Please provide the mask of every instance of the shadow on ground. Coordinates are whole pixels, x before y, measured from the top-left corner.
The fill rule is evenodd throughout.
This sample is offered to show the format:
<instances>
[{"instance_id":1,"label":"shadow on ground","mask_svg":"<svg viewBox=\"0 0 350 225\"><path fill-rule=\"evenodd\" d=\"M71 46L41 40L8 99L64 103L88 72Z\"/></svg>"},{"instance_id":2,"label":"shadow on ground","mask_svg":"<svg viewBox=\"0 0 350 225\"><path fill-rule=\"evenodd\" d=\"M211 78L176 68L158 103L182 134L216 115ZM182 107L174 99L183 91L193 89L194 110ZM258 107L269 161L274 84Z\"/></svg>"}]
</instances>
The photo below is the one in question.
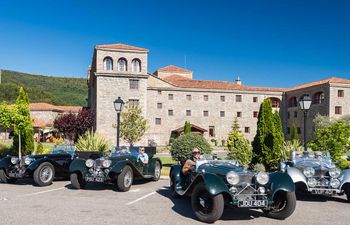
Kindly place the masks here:
<instances>
[{"instance_id":1,"label":"shadow on ground","mask_svg":"<svg viewBox=\"0 0 350 225\"><path fill-rule=\"evenodd\" d=\"M165 186L164 187L158 190L157 189L157 193L164 197L169 199L173 204L172 210L173 210L178 214L184 217L190 218L196 220L198 220L197 219L192 210L190 197L186 197L176 198L172 197L170 192L169 187ZM249 220L263 216L265 216L263 212L259 210L247 209L229 207L225 207L225 208L224 212L220 220Z\"/></svg>"},{"instance_id":2,"label":"shadow on ground","mask_svg":"<svg viewBox=\"0 0 350 225\"><path fill-rule=\"evenodd\" d=\"M342 198L339 198L341 197L337 195L331 196L318 195L307 193L297 193L297 200L300 201L320 202L332 201L349 204L347 200Z\"/></svg>"}]
</instances>

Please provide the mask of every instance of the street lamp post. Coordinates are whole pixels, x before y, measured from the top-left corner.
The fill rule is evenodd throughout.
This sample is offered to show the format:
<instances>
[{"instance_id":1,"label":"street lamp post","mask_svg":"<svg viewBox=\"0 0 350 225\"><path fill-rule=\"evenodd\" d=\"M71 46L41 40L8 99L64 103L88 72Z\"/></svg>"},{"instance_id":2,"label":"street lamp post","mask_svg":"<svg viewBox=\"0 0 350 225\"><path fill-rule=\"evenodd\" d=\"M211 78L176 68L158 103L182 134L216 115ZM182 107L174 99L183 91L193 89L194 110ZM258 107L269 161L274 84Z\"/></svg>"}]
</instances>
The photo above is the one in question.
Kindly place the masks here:
<instances>
[{"instance_id":1,"label":"street lamp post","mask_svg":"<svg viewBox=\"0 0 350 225\"><path fill-rule=\"evenodd\" d=\"M311 98L307 95L305 95L299 102L300 109L303 111L304 115L304 151L307 151L307 134L306 136L307 128L307 114L309 109L310 109L312 102Z\"/></svg>"},{"instance_id":2,"label":"street lamp post","mask_svg":"<svg viewBox=\"0 0 350 225\"><path fill-rule=\"evenodd\" d=\"M118 99L117 99L112 103L114 103L114 107L117 113L117 136L116 143L117 147L119 147L119 143L120 129L120 114L123 108L124 102L119 96Z\"/></svg>"}]
</instances>

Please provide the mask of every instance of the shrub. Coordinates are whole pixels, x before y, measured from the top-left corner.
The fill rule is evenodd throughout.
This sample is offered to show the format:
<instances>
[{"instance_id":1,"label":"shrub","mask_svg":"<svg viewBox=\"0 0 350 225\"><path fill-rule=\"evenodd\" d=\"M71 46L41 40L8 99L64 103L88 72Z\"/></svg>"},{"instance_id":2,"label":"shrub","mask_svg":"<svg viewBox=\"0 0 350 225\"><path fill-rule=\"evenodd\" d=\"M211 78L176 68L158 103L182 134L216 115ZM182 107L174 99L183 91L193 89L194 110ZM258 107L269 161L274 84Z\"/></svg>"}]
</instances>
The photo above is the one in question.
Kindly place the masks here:
<instances>
[{"instance_id":1,"label":"shrub","mask_svg":"<svg viewBox=\"0 0 350 225\"><path fill-rule=\"evenodd\" d=\"M203 136L196 134L189 134L185 135L182 135L175 139L171 147L170 152L172 156L172 158L176 161L183 161L187 159L191 158L191 152L194 147L196 147L200 149L201 150L201 154L209 154L213 151L212 150L209 144Z\"/></svg>"},{"instance_id":2,"label":"shrub","mask_svg":"<svg viewBox=\"0 0 350 225\"><path fill-rule=\"evenodd\" d=\"M226 143L224 139L221 140L221 145L224 146L225 146L225 142Z\"/></svg>"},{"instance_id":3,"label":"shrub","mask_svg":"<svg viewBox=\"0 0 350 225\"><path fill-rule=\"evenodd\" d=\"M253 170L255 172L257 172L266 171L265 166L263 164L257 163L259 164L254 165Z\"/></svg>"},{"instance_id":4,"label":"shrub","mask_svg":"<svg viewBox=\"0 0 350 225\"><path fill-rule=\"evenodd\" d=\"M43 154L44 148L42 143L38 143L37 148L35 153L36 155L41 154Z\"/></svg>"},{"instance_id":5,"label":"shrub","mask_svg":"<svg viewBox=\"0 0 350 225\"><path fill-rule=\"evenodd\" d=\"M216 147L217 145L217 140L215 139L211 139L211 141Z\"/></svg>"},{"instance_id":6,"label":"shrub","mask_svg":"<svg viewBox=\"0 0 350 225\"><path fill-rule=\"evenodd\" d=\"M241 165L247 166L251 163L252 159L253 152L252 151L252 147L249 142L240 131L231 131L227 140L228 154L228 159L234 159L239 161Z\"/></svg>"},{"instance_id":7,"label":"shrub","mask_svg":"<svg viewBox=\"0 0 350 225\"><path fill-rule=\"evenodd\" d=\"M285 141L283 147L282 146L281 151L282 159L285 160L288 158L289 158L291 151L299 151L303 150L303 146L300 144L299 140L291 140L289 141Z\"/></svg>"},{"instance_id":8,"label":"shrub","mask_svg":"<svg viewBox=\"0 0 350 225\"><path fill-rule=\"evenodd\" d=\"M82 151L98 151L102 153L109 151L110 145L106 140L106 139L97 133L95 133L92 131L87 131L86 133L80 136L79 137L77 141L76 146L77 150Z\"/></svg>"},{"instance_id":9,"label":"shrub","mask_svg":"<svg viewBox=\"0 0 350 225\"><path fill-rule=\"evenodd\" d=\"M350 168L350 161L344 160L346 159L340 158L342 159L338 160L339 164L338 167L343 170L346 169Z\"/></svg>"}]
</instances>

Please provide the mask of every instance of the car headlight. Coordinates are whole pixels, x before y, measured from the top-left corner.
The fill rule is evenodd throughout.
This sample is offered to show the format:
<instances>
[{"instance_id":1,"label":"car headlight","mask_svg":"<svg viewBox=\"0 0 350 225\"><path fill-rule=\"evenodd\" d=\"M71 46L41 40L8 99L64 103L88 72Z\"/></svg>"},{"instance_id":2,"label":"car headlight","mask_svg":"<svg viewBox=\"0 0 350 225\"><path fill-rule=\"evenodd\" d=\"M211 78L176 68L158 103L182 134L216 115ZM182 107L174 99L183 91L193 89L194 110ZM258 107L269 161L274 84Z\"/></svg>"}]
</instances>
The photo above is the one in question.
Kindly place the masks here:
<instances>
[{"instance_id":1,"label":"car headlight","mask_svg":"<svg viewBox=\"0 0 350 225\"><path fill-rule=\"evenodd\" d=\"M85 165L89 168L93 167L94 163L94 160L90 159L88 159L87 161L86 159Z\"/></svg>"},{"instance_id":2,"label":"car headlight","mask_svg":"<svg viewBox=\"0 0 350 225\"><path fill-rule=\"evenodd\" d=\"M32 158L28 157L26 157L24 161L25 163L25 165L29 165L33 160Z\"/></svg>"},{"instance_id":3,"label":"car headlight","mask_svg":"<svg viewBox=\"0 0 350 225\"><path fill-rule=\"evenodd\" d=\"M309 187L313 188L314 187L317 185L317 180L314 178L310 178L310 180L309 178L307 182L309 186Z\"/></svg>"},{"instance_id":4,"label":"car headlight","mask_svg":"<svg viewBox=\"0 0 350 225\"><path fill-rule=\"evenodd\" d=\"M111 165L111 160L104 160L102 163L103 167L106 168L110 167Z\"/></svg>"},{"instance_id":5,"label":"car headlight","mask_svg":"<svg viewBox=\"0 0 350 225\"><path fill-rule=\"evenodd\" d=\"M330 167L329 174L332 178L338 178L340 176L341 172L341 170L335 167L331 168Z\"/></svg>"},{"instance_id":6,"label":"car headlight","mask_svg":"<svg viewBox=\"0 0 350 225\"><path fill-rule=\"evenodd\" d=\"M340 181L337 179L331 179L330 182L330 186L333 188L338 188L340 185Z\"/></svg>"},{"instance_id":7,"label":"car headlight","mask_svg":"<svg viewBox=\"0 0 350 225\"><path fill-rule=\"evenodd\" d=\"M19 162L19 158L17 157L11 157L11 163L13 164L17 164Z\"/></svg>"},{"instance_id":8,"label":"car headlight","mask_svg":"<svg viewBox=\"0 0 350 225\"><path fill-rule=\"evenodd\" d=\"M232 171L228 172L226 175L226 179L229 184L233 185L237 185L239 182L239 176L236 172Z\"/></svg>"},{"instance_id":9,"label":"car headlight","mask_svg":"<svg viewBox=\"0 0 350 225\"><path fill-rule=\"evenodd\" d=\"M310 177L314 176L315 172L314 168L310 167L306 167L303 172L306 177Z\"/></svg>"},{"instance_id":10,"label":"car headlight","mask_svg":"<svg viewBox=\"0 0 350 225\"><path fill-rule=\"evenodd\" d=\"M285 172L286 168L286 163L285 162L281 162L280 164L280 168L282 172Z\"/></svg>"},{"instance_id":11,"label":"car headlight","mask_svg":"<svg viewBox=\"0 0 350 225\"><path fill-rule=\"evenodd\" d=\"M268 183L269 181L269 175L265 172L262 171L258 173L256 177L257 182L262 185L264 185Z\"/></svg>"}]
</instances>

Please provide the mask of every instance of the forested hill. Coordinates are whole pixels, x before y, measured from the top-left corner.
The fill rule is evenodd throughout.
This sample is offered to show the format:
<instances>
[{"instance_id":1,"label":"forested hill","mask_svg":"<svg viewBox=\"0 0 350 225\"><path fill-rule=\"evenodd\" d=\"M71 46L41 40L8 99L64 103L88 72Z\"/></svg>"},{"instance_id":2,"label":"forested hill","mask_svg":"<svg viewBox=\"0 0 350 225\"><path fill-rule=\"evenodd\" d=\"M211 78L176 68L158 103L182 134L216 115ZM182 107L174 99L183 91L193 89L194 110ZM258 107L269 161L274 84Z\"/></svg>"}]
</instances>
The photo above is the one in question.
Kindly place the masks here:
<instances>
[{"instance_id":1,"label":"forested hill","mask_svg":"<svg viewBox=\"0 0 350 225\"><path fill-rule=\"evenodd\" d=\"M44 102L57 105L65 105L86 106L87 102L87 78L77 78L59 77L39 75L30 74L6 70L0 70L1 75L0 92L0 102L5 101L11 104L15 102L20 87L23 86L28 94L30 103L39 102Z\"/></svg>"}]
</instances>

